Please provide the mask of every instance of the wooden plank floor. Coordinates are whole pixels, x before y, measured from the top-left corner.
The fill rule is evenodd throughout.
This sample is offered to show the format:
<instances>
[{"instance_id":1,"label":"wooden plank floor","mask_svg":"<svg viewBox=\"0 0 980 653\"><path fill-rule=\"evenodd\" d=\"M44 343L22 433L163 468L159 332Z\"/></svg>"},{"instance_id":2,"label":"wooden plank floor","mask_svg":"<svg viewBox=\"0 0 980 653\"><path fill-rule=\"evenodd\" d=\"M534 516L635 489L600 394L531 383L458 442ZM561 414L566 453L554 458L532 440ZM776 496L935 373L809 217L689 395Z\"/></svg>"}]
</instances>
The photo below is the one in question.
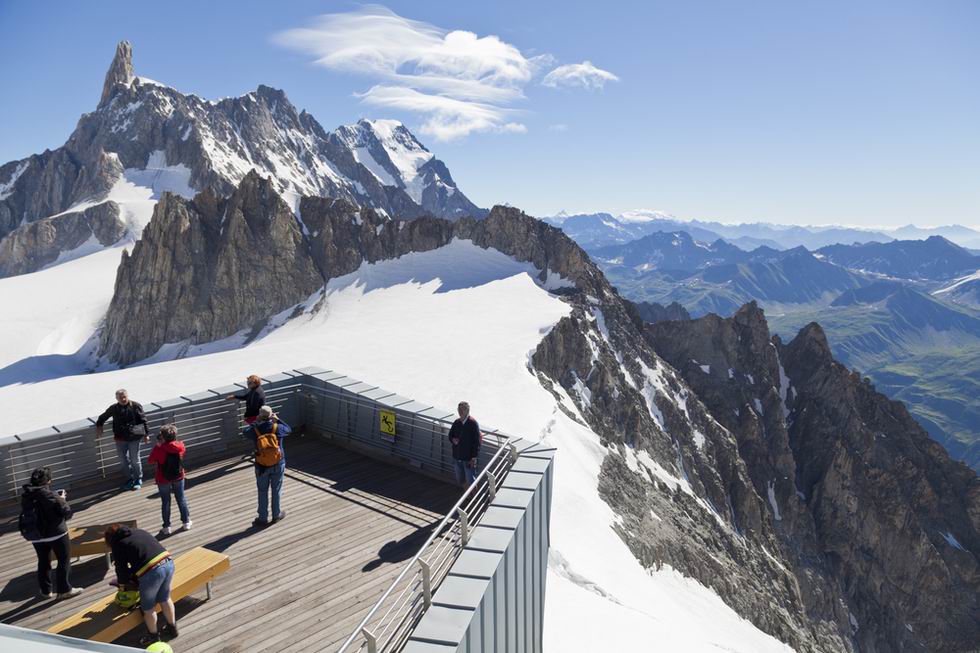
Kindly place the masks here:
<instances>
[{"instance_id":1,"label":"wooden plank floor","mask_svg":"<svg viewBox=\"0 0 980 653\"><path fill-rule=\"evenodd\" d=\"M286 441L287 466L282 505L288 516L281 522L261 530L250 527L256 512L256 492L252 465L238 456L188 472L187 496L194 528L162 540L172 553L179 554L199 545L231 556L231 570L215 581L213 601L204 601L204 591L177 603L180 637L172 643L179 653L213 653L237 651L336 650L400 571L459 496L459 489L401 468L380 463L312 437L295 436ZM78 598L55 602L36 599L35 554L8 520L0 535L0 621L42 631L110 592L104 556L84 558L72 567L72 584L87 589ZM70 497L75 514L71 524L77 526L135 518L143 528L156 534L162 524L156 485L146 484L140 492L101 492L88 497ZM134 646L140 628L115 642ZM171 522L180 523L175 501Z\"/></svg>"}]
</instances>

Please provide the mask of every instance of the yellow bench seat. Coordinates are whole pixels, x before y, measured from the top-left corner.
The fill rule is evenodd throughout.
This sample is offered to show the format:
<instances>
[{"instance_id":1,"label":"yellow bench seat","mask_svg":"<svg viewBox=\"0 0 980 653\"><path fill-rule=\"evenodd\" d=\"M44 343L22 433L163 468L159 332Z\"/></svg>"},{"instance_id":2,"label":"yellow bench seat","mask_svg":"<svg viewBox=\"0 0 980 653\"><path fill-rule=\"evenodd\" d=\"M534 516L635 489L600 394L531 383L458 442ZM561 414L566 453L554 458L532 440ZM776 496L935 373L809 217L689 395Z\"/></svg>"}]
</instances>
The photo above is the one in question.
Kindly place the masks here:
<instances>
[{"instance_id":1,"label":"yellow bench seat","mask_svg":"<svg viewBox=\"0 0 980 653\"><path fill-rule=\"evenodd\" d=\"M143 622L140 609L125 610L114 604L114 592L47 630L52 633L100 642L112 642ZM175 572L171 587L171 597L175 602L206 585L209 598L211 598L211 581L231 568L229 556L202 547L198 547L175 558Z\"/></svg>"}]
</instances>

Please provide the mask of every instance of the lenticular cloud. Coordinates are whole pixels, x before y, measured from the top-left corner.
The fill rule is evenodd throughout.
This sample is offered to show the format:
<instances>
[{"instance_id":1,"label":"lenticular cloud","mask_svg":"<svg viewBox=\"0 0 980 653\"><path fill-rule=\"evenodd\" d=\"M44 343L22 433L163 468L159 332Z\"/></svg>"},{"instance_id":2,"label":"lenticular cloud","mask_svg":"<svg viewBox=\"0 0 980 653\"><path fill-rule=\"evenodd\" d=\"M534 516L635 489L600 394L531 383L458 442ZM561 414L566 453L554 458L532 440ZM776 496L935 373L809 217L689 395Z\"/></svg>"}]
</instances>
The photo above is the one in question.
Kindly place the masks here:
<instances>
[{"instance_id":1,"label":"lenticular cloud","mask_svg":"<svg viewBox=\"0 0 980 653\"><path fill-rule=\"evenodd\" d=\"M356 11L322 15L306 27L288 30L273 36L277 43L313 57L313 63L335 71L371 77L376 83L357 96L366 104L417 113L426 117L419 131L442 141L457 139L476 132L525 132L526 128L518 119L521 112L512 105L525 98L524 88L556 63L550 54L527 57L515 46L494 35L481 36L469 31L443 29L427 23L402 17L384 7L373 5ZM586 62L560 66L547 73L541 82L544 86L595 89L619 78Z\"/></svg>"},{"instance_id":2,"label":"lenticular cloud","mask_svg":"<svg viewBox=\"0 0 980 653\"><path fill-rule=\"evenodd\" d=\"M447 31L427 23L404 18L383 7L372 6L353 12L320 16L310 27L288 30L275 36L277 42L315 57L314 63L336 71L372 76L381 82L359 96L367 103L420 113L428 116L421 131L441 140L449 140L480 131L524 131L524 126L512 119L517 112L508 105L524 97L523 88L551 59L548 55L526 58L518 48L492 35L482 37L467 31Z\"/></svg>"},{"instance_id":3,"label":"lenticular cloud","mask_svg":"<svg viewBox=\"0 0 980 653\"><path fill-rule=\"evenodd\" d=\"M579 87L591 90L601 90L607 82L620 80L617 76L610 72L596 67L590 61L586 60L580 64L570 64L559 66L548 73L542 81L542 85L554 88L563 87Z\"/></svg>"}]
</instances>

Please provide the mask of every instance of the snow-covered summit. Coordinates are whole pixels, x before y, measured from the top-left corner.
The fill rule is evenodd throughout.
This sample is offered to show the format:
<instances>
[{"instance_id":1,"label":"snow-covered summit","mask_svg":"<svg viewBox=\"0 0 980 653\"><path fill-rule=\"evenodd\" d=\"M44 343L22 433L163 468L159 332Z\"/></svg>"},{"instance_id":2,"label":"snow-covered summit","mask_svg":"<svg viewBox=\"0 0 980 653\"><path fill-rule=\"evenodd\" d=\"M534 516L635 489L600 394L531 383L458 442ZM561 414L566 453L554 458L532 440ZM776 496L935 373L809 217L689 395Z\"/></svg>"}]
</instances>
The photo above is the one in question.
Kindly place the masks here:
<instances>
[{"instance_id":1,"label":"snow-covered summit","mask_svg":"<svg viewBox=\"0 0 980 653\"><path fill-rule=\"evenodd\" d=\"M674 215L660 210L644 209L633 209L621 213L616 217L620 222L629 223L642 223L651 222L657 220L667 220L674 221L679 220Z\"/></svg>"},{"instance_id":2,"label":"snow-covered summit","mask_svg":"<svg viewBox=\"0 0 980 653\"><path fill-rule=\"evenodd\" d=\"M452 219L486 214L460 192L445 165L431 154L402 123L387 120L363 121L328 132L308 112L297 110L283 91L263 85L239 97L207 100L135 74L130 44L122 42L115 52L97 109L82 116L74 132L62 148L0 166L0 240L35 222L74 213L98 203L116 199L111 191L125 179L154 177L158 183L148 188L148 199L155 200L168 191L186 195L208 190L227 197L251 170L272 181L277 191L296 209L301 196L329 196L376 209L393 218L414 217L425 213ZM22 261L0 261L0 275L25 271ZM71 238L56 238L71 249L87 238L83 230L74 229ZM34 269L53 262L61 252L52 250L32 264ZM64 219L46 224L47 231L64 231ZM21 244L37 239L16 234ZM20 251L24 247L7 247L8 252ZM163 168L167 175L153 174Z\"/></svg>"}]
</instances>

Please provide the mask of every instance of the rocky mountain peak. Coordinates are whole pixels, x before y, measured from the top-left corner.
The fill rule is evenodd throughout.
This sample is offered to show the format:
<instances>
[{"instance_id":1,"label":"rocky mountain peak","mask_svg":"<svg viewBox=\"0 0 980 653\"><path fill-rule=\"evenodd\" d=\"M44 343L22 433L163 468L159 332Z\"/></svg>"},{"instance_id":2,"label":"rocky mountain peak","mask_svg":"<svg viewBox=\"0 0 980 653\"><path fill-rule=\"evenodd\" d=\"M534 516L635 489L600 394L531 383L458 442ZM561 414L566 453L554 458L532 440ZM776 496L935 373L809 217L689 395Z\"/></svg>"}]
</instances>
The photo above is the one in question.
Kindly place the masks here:
<instances>
[{"instance_id":1,"label":"rocky mountain peak","mask_svg":"<svg viewBox=\"0 0 980 653\"><path fill-rule=\"evenodd\" d=\"M799 584L803 609L812 623L835 623L848 648L864 651L901 650L971 650L979 634L976 617L978 591L977 540L980 510L980 483L968 467L953 461L913 420L902 405L879 394L872 385L834 360L822 327L811 322L788 344L771 337L759 307L748 305L726 320L710 315L688 322L668 322L647 326L648 336L656 351L674 365L719 422L734 435L759 495L766 498L783 556Z\"/></svg>"},{"instance_id":2,"label":"rocky mountain peak","mask_svg":"<svg viewBox=\"0 0 980 653\"><path fill-rule=\"evenodd\" d=\"M754 299L743 305L734 313L733 318L734 322L751 328L756 329L766 324L765 315L763 310Z\"/></svg>"},{"instance_id":3,"label":"rocky mountain peak","mask_svg":"<svg viewBox=\"0 0 980 653\"><path fill-rule=\"evenodd\" d=\"M793 349L796 358L811 360L818 364L824 364L832 361L833 357L825 331L817 322L811 322L802 328L788 346Z\"/></svg>"},{"instance_id":4,"label":"rocky mountain peak","mask_svg":"<svg viewBox=\"0 0 980 653\"><path fill-rule=\"evenodd\" d=\"M74 243L88 241L87 224L106 225L106 217L63 220L59 231L52 222L42 230L30 227L31 223L89 207L95 202L118 200L113 189L120 191L118 215L133 216L131 185L148 191L154 201L169 190L188 199L206 189L220 196L231 195L251 169L270 179L276 191L294 210L303 196L333 197L371 208L388 217L412 218L427 214L453 219L486 215L459 190L445 165L423 146L405 126L393 120L371 120L328 132L308 113L298 111L282 90L264 85L240 97L210 101L134 75L131 44L123 40L116 49L97 110L83 115L66 143L56 150L0 165L0 240L9 236L18 242L0 246L0 274L30 272L55 259ZM150 219L145 201L136 209L140 227ZM112 170L99 162L108 155L118 164ZM30 255L33 242L43 245L43 255ZM98 242L111 233L105 229Z\"/></svg>"},{"instance_id":5,"label":"rocky mountain peak","mask_svg":"<svg viewBox=\"0 0 980 653\"><path fill-rule=\"evenodd\" d=\"M129 86L135 78L134 70L132 62L132 48L130 42L124 40L118 44L112 61L106 75L99 104L100 107L104 106L108 101L117 85Z\"/></svg>"}]
</instances>

